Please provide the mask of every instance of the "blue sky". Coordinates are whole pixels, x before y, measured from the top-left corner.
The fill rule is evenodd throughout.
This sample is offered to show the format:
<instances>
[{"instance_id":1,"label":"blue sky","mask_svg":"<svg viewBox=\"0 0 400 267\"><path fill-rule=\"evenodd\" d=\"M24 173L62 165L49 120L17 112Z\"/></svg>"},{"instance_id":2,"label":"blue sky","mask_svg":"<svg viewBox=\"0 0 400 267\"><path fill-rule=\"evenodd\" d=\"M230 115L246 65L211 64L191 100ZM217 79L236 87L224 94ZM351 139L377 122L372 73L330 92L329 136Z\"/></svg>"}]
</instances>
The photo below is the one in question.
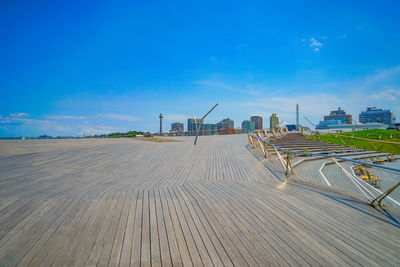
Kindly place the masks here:
<instances>
[{"instance_id":1,"label":"blue sky","mask_svg":"<svg viewBox=\"0 0 400 267\"><path fill-rule=\"evenodd\" d=\"M400 1L248 1L142 1L0 1L0 74L1 88L0 109L0 136L79 135L133 130L158 131L158 113L164 113L164 129L169 131L171 121L185 122L193 114L199 117L217 102L221 105L208 117L207 122L214 123L226 117L233 118L236 127L252 115L268 116L273 112L288 123L295 123L295 104L299 102L302 125L310 126L303 118L307 117L316 123L332 110L340 106L357 120L359 112L369 106L391 109L400 121Z\"/></svg>"}]
</instances>

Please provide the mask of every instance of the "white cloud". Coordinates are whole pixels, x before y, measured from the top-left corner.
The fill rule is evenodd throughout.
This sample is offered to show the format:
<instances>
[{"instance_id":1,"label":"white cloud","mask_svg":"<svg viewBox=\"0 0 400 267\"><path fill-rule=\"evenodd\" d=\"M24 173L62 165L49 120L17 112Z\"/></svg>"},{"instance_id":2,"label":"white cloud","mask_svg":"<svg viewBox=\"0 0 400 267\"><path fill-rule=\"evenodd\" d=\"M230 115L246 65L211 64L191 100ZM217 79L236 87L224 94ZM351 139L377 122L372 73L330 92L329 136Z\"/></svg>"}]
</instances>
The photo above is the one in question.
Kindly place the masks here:
<instances>
[{"instance_id":1,"label":"white cloud","mask_svg":"<svg viewBox=\"0 0 400 267\"><path fill-rule=\"evenodd\" d=\"M347 37L347 34L345 33L342 34L337 36L338 38L342 39Z\"/></svg>"},{"instance_id":2,"label":"white cloud","mask_svg":"<svg viewBox=\"0 0 400 267\"><path fill-rule=\"evenodd\" d=\"M10 114L9 115L9 116L15 118L27 117L30 115L27 113L12 113Z\"/></svg>"},{"instance_id":3,"label":"white cloud","mask_svg":"<svg viewBox=\"0 0 400 267\"><path fill-rule=\"evenodd\" d=\"M108 114L104 114L100 115L100 117L108 119L124 121L136 121L139 119L135 117L130 115L117 114L107 113Z\"/></svg>"},{"instance_id":4,"label":"white cloud","mask_svg":"<svg viewBox=\"0 0 400 267\"><path fill-rule=\"evenodd\" d=\"M315 49L313 50L317 52L318 52L323 45L322 43L318 41L314 38L311 38L310 41L311 42L310 46Z\"/></svg>"},{"instance_id":5,"label":"white cloud","mask_svg":"<svg viewBox=\"0 0 400 267\"><path fill-rule=\"evenodd\" d=\"M63 119L85 119L87 118L83 116L79 116L65 115L61 115L57 116L58 115L54 116L47 116L44 118L49 119L56 119L54 120Z\"/></svg>"}]
</instances>

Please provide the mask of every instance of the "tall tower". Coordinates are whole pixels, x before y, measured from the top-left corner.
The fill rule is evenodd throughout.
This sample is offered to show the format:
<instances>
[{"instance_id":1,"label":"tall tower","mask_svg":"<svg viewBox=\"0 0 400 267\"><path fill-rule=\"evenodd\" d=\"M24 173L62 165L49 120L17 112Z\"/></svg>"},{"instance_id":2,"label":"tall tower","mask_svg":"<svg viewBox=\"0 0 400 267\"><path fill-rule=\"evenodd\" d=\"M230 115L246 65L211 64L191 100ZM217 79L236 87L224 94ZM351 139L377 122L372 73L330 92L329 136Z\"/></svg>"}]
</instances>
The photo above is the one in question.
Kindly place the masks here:
<instances>
[{"instance_id":1,"label":"tall tower","mask_svg":"<svg viewBox=\"0 0 400 267\"><path fill-rule=\"evenodd\" d=\"M160 112L159 118L160 120L160 133L162 133L162 122L163 116Z\"/></svg>"},{"instance_id":2,"label":"tall tower","mask_svg":"<svg viewBox=\"0 0 400 267\"><path fill-rule=\"evenodd\" d=\"M296 104L296 130L299 130L299 106L300 105Z\"/></svg>"}]
</instances>

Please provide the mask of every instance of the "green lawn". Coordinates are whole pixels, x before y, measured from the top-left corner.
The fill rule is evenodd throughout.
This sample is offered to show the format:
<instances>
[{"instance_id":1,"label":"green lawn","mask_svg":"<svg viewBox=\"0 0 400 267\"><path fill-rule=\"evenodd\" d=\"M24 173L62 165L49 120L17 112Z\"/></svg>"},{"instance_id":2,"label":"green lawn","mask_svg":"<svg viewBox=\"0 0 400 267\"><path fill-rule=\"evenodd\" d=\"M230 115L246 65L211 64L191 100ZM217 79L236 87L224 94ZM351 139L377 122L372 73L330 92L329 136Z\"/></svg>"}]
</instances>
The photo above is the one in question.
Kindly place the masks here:
<instances>
[{"instance_id":1,"label":"green lawn","mask_svg":"<svg viewBox=\"0 0 400 267\"><path fill-rule=\"evenodd\" d=\"M364 130L362 131L342 133L340 134L343 135L350 136L355 135L353 136L357 137L372 139L386 141L400 142L400 131L392 130Z\"/></svg>"},{"instance_id":2,"label":"green lawn","mask_svg":"<svg viewBox=\"0 0 400 267\"><path fill-rule=\"evenodd\" d=\"M362 131L350 132L337 134L325 134L314 136L306 135L307 138L312 139L317 139L323 142L336 144L374 151L378 151L400 155L400 144L389 144L370 141L364 140L351 139L351 136L368 139L395 142L400 142L400 131L390 130L364 130Z\"/></svg>"}]
</instances>

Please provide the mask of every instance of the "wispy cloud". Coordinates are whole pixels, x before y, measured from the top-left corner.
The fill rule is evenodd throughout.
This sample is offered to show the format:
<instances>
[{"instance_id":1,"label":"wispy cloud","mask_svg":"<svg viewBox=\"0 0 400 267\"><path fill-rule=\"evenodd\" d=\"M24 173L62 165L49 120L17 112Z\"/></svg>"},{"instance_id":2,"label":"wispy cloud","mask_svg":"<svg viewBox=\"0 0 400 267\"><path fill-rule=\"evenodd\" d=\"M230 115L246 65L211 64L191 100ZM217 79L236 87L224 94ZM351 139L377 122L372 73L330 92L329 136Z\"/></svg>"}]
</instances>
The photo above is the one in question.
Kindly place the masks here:
<instances>
[{"instance_id":1,"label":"wispy cloud","mask_svg":"<svg viewBox=\"0 0 400 267\"><path fill-rule=\"evenodd\" d=\"M329 111L340 107L344 108L346 112L353 115L354 120L358 118L358 114L368 106L375 106L384 108L388 108L395 112L400 111L400 105L396 104L400 101L400 89L398 86L398 77L400 77L400 66L379 70L369 75L341 82L323 83L309 85L305 88L297 88L298 94L288 93L283 93L279 96L271 94L266 94L256 99L250 99L242 103L238 102L236 105L242 105L244 110L257 110L259 114L267 114L275 112L284 119L288 119L289 122L293 120L295 113L295 106L297 102L300 106L300 112L316 122L322 119L323 115L329 114ZM325 93L301 93L298 91L305 91L312 88L312 92L327 92Z\"/></svg>"},{"instance_id":2,"label":"wispy cloud","mask_svg":"<svg viewBox=\"0 0 400 267\"><path fill-rule=\"evenodd\" d=\"M44 116L49 120L38 119L34 118L14 117L9 116L5 117L0 117L0 129L11 135L18 136L22 135L37 136L43 134L48 134L54 136L59 136L57 135L66 136L71 135L73 136L86 134L84 135L104 134L122 130L124 127L107 126L94 124L93 126L89 122L80 120L86 117L68 116ZM72 123L70 119L76 120ZM132 118L123 118L127 120Z\"/></svg>"},{"instance_id":3,"label":"wispy cloud","mask_svg":"<svg viewBox=\"0 0 400 267\"><path fill-rule=\"evenodd\" d=\"M375 93L368 96L370 98L376 100L381 100L396 101L400 101L400 89L388 89L390 90L386 90Z\"/></svg>"},{"instance_id":4,"label":"wispy cloud","mask_svg":"<svg viewBox=\"0 0 400 267\"><path fill-rule=\"evenodd\" d=\"M45 116L46 119L52 119L56 120L63 119L75 119L82 120L80 119L85 119L88 117L80 116L64 115L57 115L53 116L51 115L49 116Z\"/></svg>"},{"instance_id":5,"label":"wispy cloud","mask_svg":"<svg viewBox=\"0 0 400 267\"><path fill-rule=\"evenodd\" d=\"M131 122L139 120L138 119L138 118L131 115L118 114L108 113L106 114L104 114L100 115L100 117L108 119L124 121L131 121Z\"/></svg>"},{"instance_id":6,"label":"wispy cloud","mask_svg":"<svg viewBox=\"0 0 400 267\"><path fill-rule=\"evenodd\" d=\"M342 39L347 37L347 35L348 34L344 33L339 35L336 37Z\"/></svg>"},{"instance_id":7,"label":"wispy cloud","mask_svg":"<svg viewBox=\"0 0 400 267\"><path fill-rule=\"evenodd\" d=\"M27 113L12 113L10 114L9 115L9 116L15 118L27 117L30 115Z\"/></svg>"},{"instance_id":8,"label":"wispy cloud","mask_svg":"<svg viewBox=\"0 0 400 267\"><path fill-rule=\"evenodd\" d=\"M392 87L391 84L398 82L398 80L400 76L400 65L395 67L386 69L380 70L364 78L364 85L369 88L375 87L378 86L384 86L388 85L388 86Z\"/></svg>"},{"instance_id":9,"label":"wispy cloud","mask_svg":"<svg viewBox=\"0 0 400 267\"><path fill-rule=\"evenodd\" d=\"M10 113L10 116L6 117L0 117L0 123L5 124L11 123L30 124L48 124L49 122L50 121L39 119L35 119L20 117L12 117Z\"/></svg>"},{"instance_id":10,"label":"wispy cloud","mask_svg":"<svg viewBox=\"0 0 400 267\"><path fill-rule=\"evenodd\" d=\"M309 45L315 50L313 51L319 52L321 47L323 46L323 44L315 39L316 38L311 38L310 40L311 44Z\"/></svg>"},{"instance_id":11,"label":"wispy cloud","mask_svg":"<svg viewBox=\"0 0 400 267\"><path fill-rule=\"evenodd\" d=\"M260 95L263 91L263 89L255 89L255 85L249 85L245 87L247 88L240 88L226 84L226 83L219 81L211 81L203 80L201 81L195 81L195 84L201 85L201 86L213 88L218 89L227 90L246 94L253 95Z\"/></svg>"}]
</instances>

